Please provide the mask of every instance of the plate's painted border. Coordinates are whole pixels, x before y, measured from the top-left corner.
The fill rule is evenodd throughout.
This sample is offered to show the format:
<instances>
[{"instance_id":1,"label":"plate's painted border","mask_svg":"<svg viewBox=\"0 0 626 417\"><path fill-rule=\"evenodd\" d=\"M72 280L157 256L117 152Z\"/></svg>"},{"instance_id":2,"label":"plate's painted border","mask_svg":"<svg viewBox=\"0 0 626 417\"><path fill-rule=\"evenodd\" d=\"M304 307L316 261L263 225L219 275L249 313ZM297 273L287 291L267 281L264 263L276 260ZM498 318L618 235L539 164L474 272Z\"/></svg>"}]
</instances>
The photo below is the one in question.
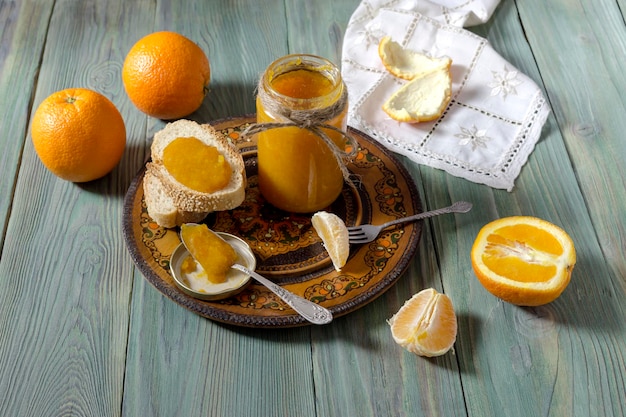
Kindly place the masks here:
<instances>
[{"instance_id":1,"label":"plate's painted border","mask_svg":"<svg viewBox=\"0 0 626 417\"><path fill-rule=\"evenodd\" d=\"M247 327L273 328L301 326L311 324L297 314L289 314L277 316L242 314L235 313L222 309L218 303L214 304L193 298L183 293L174 286L170 286L162 280L140 253L138 244L134 233L133 214L136 204L137 191L143 180L145 167L136 176L131 183L124 200L122 227L125 240L132 259L145 278L159 291L164 295L180 305L201 316L224 323ZM412 224L412 232L403 238L409 239L401 258L378 282L366 291L359 294L347 301L329 308L335 317L342 316L362 307L375 299L389 289L399 278L408 267L417 249L421 237L422 229L421 222ZM405 197L415 213L422 211L421 202L417 189L410 174L395 155L376 141L364 133L349 126L348 131L364 141L394 163L395 168L402 177L410 195ZM246 115L241 117L235 117L216 120L208 122L212 125L217 126L242 120L242 123L255 115Z\"/></svg>"}]
</instances>

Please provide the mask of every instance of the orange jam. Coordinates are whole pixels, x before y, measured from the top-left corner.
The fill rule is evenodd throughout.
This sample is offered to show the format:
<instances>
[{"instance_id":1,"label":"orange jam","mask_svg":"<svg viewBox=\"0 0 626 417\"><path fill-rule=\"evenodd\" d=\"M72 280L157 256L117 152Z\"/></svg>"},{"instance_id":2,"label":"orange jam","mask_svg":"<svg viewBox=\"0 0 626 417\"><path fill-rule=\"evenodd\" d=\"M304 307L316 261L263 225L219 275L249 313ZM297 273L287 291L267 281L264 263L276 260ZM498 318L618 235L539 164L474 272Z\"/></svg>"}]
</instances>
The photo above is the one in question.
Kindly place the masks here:
<instances>
[{"instance_id":1,"label":"orange jam","mask_svg":"<svg viewBox=\"0 0 626 417\"><path fill-rule=\"evenodd\" d=\"M258 181L261 194L271 204L286 211L302 213L315 212L331 204L340 195L343 185L343 176L333 152L322 138L308 130L296 127L283 127L264 131L258 134L257 144L258 158ZM272 63L264 75L262 82L268 94L273 100L279 100L281 105L296 110L305 110L325 108L337 102L343 93L343 84L338 70L329 62L318 57L306 56L302 60L289 56ZM284 122L265 108L260 98L257 96L257 123ZM347 105L339 115L323 123L345 130ZM322 129L342 151L345 145L344 137L337 132L327 129ZM309 62L304 66L304 60L317 59ZM296 68L289 68L290 64Z\"/></svg>"},{"instance_id":2,"label":"orange jam","mask_svg":"<svg viewBox=\"0 0 626 417\"><path fill-rule=\"evenodd\" d=\"M221 283L226 281L226 275L237 259L237 253L230 244L225 241L212 231L204 224L194 225L184 223L181 227L181 237L191 255L200 265L205 270L208 280L214 283ZM183 266L189 268L189 264Z\"/></svg>"},{"instance_id":3,"label":"orange jam","mask_svg":"<svg viewBox=\"0 0 626 417\"><path fill-rule=\"evenodd\" d=\"M196 271L197 267L196 261L194 259L191 255L188 255L182 262L180 267L181 273L185 274L189 274L195 271Z\"/></svg>"},{"instance_id":4,"label":"orange jam","mask_svg":"<svg viewBox=\"0 0 626 417\"><path fill-rule=\"evenodd\" d=\"M170 174L180 183L194 190L205 193L211 193L225 188L230 182L232 170L226 158L213 146L207 145L195 137L178 137L168 144L163 151L163 164Z\"/></svg>"},{"instance_id":5,"label":"orange jam","mask_svg":"<svg viewBox=\"0 0 626 417\"><path fill-rule=\"evenodd\" d=\"M334 86L328 78L319 72L306 69L297 69L280 75L273 79L270 86L277 92L286 96L299 99L307 99L326 96L333 92Z\"/></svg>"}]
</instances>

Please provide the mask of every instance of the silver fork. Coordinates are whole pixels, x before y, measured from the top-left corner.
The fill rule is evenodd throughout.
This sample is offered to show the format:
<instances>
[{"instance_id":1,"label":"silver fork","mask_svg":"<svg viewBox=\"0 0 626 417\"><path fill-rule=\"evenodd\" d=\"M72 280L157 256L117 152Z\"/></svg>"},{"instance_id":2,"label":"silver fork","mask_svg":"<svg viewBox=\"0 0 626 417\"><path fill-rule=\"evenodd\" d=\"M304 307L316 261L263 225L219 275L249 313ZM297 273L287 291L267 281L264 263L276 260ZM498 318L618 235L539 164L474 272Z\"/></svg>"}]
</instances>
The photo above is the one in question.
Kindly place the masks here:
<instances>
[{"instance_id":1,"label":"silver fork","mask_svg":"<svg viewBox=\"0 0 626 417\"><path fill-rule=\"evenodd\" d=\"M393 225L413 221L447 213L465 213L472 209L472 203L464 201L458 201L450 206L394 220L388 222L381 225L364 225L348 227L349 239L349 243L360 244L367 243L373 241L379 234L382 230Z\"/></svg>"}]
</instances>

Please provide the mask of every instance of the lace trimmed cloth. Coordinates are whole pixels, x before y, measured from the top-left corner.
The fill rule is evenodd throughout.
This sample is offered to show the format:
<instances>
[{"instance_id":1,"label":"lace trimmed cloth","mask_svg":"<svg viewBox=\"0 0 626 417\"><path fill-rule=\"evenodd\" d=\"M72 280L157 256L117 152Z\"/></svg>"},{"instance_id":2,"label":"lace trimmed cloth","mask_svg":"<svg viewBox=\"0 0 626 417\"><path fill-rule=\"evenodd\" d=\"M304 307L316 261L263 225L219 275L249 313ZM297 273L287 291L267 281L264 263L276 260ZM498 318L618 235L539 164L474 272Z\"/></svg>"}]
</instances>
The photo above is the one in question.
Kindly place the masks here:
<instances>
[{"instance_id":1,"label":"lace trimmed cloth","mask_svg":"<svg viewBox=\"0 0 626 417\"><path fill-rule=\"evenodd\" d=\"M342 75L350 96L349 125L366 133L390 149L409 158L417 163L444 170L452 175L496 188L512 191L514 182L539 138L550 110L541 90L533 81L501 57L491 46L487 40L468 31L464 27L487 22L497 5L499 0L363 0L350 19L344 38L342 56ZM389 96L406 82L391 75L383 66L378 53L378 43L385 35L406 48L437 57L446 56L451 57L452 94L450 103L440 118L431 122L413 124L397 122L382 111L382 106Z\"/></svg>"}]
</instances>

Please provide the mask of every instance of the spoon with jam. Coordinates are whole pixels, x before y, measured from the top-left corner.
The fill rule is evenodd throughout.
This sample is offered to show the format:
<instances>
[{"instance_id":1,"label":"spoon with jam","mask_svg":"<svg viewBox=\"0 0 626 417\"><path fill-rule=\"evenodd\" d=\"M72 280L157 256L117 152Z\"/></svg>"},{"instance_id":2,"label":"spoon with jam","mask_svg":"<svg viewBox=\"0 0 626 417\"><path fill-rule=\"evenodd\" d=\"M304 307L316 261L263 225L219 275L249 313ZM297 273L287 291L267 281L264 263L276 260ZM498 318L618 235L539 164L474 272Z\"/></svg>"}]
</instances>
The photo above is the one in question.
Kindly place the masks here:
<instances>
[{"instance_id":1,"label":"spoon with jam","mask_svg":"<svg viewBox=\"0 0 626 417\"><path fill-rule=\"evenodd\" d=\"M209 229L206 224L187 223L182 225L180 235L182 242L192 257L204 270L210 282L217 284L225 282L230 268L238 270L250 276L262 284L279 297L306 320L314 324L326 324L331 322L333 318L332 313L327 309L311 301L297 295L251 270L245 266L237 263L238 255L234 248L217 234ZM239 246L239 250L245 250Z\"/></svg>"}]
</instances>

